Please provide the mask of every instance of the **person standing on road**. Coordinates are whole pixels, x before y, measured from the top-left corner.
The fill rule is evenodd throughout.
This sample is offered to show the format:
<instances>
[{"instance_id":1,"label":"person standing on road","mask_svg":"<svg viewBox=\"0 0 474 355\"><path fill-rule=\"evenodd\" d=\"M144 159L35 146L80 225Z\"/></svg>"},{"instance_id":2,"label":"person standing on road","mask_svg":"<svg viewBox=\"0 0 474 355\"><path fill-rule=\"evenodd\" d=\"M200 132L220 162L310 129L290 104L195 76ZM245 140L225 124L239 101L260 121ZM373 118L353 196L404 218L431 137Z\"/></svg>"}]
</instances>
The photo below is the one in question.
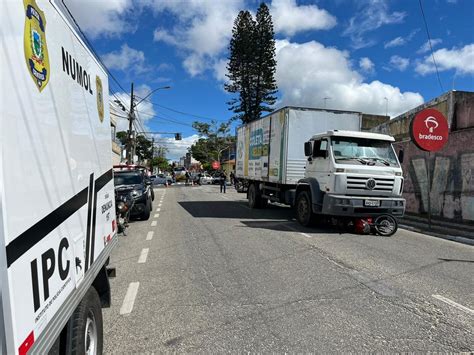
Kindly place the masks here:
<instances>
[{"instance_id":1,"label":"person standing on road","mask_svg":"<svg viewBox=\"0 0 474 355\"><path fill-rule=\"evenodd\" d=\"M226 175L224 171L221 171L220 176L220 181L219 179L220 185L220 193L226 193Z\"/></svg>"},{"instance_id":2,"label":"person standing on road","mask_svg":"<svg viewBox=\"0 0 474 355\"><path fill-rule=\"evenodd\" d=\"M189 172L186 171L185 176L185 185L187 186L189 184L189 180L190 176Z\"/></svg>"},{"instance_id":3,"label":"person standing on road","mask_svg":"<svg viewBox=\"0 0 474 355\"><path fill-rule=\"evenodd\" d=\"M233 171L230 173L230 184L233 185L234 185L234 181L235 177Z\"/></svg>"}]
</instances>

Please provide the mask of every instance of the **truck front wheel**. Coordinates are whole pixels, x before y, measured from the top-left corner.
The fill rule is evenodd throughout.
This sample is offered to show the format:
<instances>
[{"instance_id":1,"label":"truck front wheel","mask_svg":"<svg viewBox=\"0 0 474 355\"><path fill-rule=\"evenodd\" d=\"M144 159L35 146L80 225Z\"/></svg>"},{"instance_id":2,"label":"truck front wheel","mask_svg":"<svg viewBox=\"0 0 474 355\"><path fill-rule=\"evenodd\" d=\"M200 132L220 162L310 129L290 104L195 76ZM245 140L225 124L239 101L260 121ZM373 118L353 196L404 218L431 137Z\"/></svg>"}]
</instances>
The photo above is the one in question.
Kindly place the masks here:
<instances>
[{"instance_id":1,"label":"truck front wheel","mask_svg":"<svg viewBox=\"0 0 474 355\"><path fill-rule=\"evenodd\" d=\"M94 287L90 287L88 291L76 309L69 322L71 338L70 353L75 354L102 354L103 346L103 324L100 297Z\"/></svg>"},{"instance_id":2,"label":"truck front wheel","mask_svg":"<svg viewBox=\"0 0 474 355\"><path fill-rule=\"evenodd\" d=\"M304 226L310 226L313 224L315 219L312 210L311 202L311 198L308 191L301 191L297 196L295 207L296 209L296 216L299 223Z\"/></svg>"}]
</instances>

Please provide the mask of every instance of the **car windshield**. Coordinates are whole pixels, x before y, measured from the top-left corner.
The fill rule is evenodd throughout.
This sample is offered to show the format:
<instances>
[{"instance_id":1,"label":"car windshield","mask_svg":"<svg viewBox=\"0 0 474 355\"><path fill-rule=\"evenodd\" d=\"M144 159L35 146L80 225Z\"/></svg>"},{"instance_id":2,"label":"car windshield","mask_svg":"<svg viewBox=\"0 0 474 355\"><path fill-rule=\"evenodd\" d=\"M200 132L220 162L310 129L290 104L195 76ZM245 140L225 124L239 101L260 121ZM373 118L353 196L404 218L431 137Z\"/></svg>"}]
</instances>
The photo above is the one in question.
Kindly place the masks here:
<instances>
[{"instance_id":1,"label":"car windshield","mask_svg":"<svg viewBox=\"0 0 474 355\"><path fill-rule=\"evenodd\" d=\"M334 157L337 163L345 164L349 164L355 161L363 165L372 165L379 164L387 166L399 166L398 162L390 142L381 140L370 139L350 137L332 137L331 144Z\"/></svg>"},{"instance_id":2,"label":"car windshield","mask_svg":"<svg viewBox=\"0 0 474 355\"><path fill-rule=\"evenodd\" d=\"M131 185L140 184L142 183L142 179L140 175L136 174L126 174L122 173L120 174L115 174L114 177L114 183L116 186L123 185Z\"/></svg>"}]
</instances>

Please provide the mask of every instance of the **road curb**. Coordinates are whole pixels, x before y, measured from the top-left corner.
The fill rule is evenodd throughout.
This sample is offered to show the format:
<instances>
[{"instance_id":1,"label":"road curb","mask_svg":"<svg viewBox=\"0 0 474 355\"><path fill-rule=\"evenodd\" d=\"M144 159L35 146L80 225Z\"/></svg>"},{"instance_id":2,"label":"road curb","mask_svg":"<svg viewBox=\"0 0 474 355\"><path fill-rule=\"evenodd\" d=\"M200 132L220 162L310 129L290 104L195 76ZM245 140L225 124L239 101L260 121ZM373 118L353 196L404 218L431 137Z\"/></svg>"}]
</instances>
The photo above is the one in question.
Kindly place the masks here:
<instances>
[{"instance_id":1,"label":"road curb","mask_svg":"<svg viewBox=\"0 0 474 355\"><path fill-rule=\"evenodd\" d=\"M474 246L474 239L466 237L460 236L455 236L442 234L435 231L419 228L406 224L399 224L400 228L424 234L430 236L447 240L454 241L460 243Z\"/></svg>"}]
</instances>

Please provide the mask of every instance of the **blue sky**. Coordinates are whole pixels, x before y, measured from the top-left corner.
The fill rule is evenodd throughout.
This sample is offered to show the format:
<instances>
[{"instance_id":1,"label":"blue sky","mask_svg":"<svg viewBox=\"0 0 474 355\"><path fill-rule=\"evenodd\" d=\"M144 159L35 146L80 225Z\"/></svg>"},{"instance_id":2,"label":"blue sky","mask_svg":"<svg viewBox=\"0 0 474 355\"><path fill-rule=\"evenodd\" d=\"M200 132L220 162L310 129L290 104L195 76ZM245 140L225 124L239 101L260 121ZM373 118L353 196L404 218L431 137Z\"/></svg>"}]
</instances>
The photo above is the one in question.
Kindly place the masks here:
<instances>
[{"instance_id":1,"label":"blue sky","mask_svg":"<svg viewBox=\"0 0 474 355\"><path fill-rule=\"evenodd\" d=\"M392 117L404 112L451 89L474 91L474 0L422 0L442 87L438 81L430 52L427 46L427 35L418 0L324 0L314 1L274 0L266 2L272 13L276 35L277 59L278 108L284 105L324 107L349 110L378 114L389 113ZM254 13L260 2L247 0L64 0L108 68L126 90L130 90L130 82L134 82L136 94L143 97L154 89L169 85L171 89L158 91L151 96L151 102L144 101L138 106L141 128L147 131L182 132L184 140L178 143L166 135L157 136L157 141L169 149L168 157L174 159L184 154L187 148L197 137L191 126L193 121L228 120L232 115L225 104L231 97L223 89L228 46L234 19L240 10L247 9ZM115 82L109 78L111 89L122 101L129 103L129 98ZM127 126L126 120L119 118L119 129Z\"/></svg>"}]
</instances>

